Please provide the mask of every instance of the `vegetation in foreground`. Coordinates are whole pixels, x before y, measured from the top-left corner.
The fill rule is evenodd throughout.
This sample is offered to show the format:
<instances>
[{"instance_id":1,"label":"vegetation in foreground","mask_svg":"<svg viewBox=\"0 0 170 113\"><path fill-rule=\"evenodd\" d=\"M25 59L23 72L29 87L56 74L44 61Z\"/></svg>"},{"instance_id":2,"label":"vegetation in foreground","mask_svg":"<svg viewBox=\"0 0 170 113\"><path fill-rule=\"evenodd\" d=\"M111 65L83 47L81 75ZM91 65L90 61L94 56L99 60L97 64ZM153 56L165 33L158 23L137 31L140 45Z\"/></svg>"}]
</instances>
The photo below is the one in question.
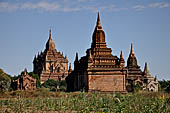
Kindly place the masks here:
<instances>
[{"instance_id":1,"label":"vegetation in foreground","mask_svg":"<svg viewBox=\"0 0 170 113\"><path fill-rule=\"evenodd\" d=\"M0 94L0 112L8 113L27 112L27 113L34 112L34 113L39 112L89 112L107 112L128 113L139 113L137 112L144 113L166 113L170 112L170 94L164 93L153 93L145 92L141 93L121 94L101 93L93 92L95 93L76 92L72 93L58 92L50 92L49 90L45 89L39 89L33 92L24 91L20 91L4 92Z\"/></svg>"},{"instance_id":2,"label":"vegetation in foreground","mask_svg":"<svg viewBox=\"0 0 170 113\"><path fill-rule=\"evenodd\" d=\"M65 81L59 81L49 80L42 84L40 84L39 76L30 71L29 75L36 79L37 81L36 85L38 89L35 91L13 91L12 87L12 81L17 79L20 75L12 77L4 72L0 68L0 113L19 113L17 112L24 113L38 113L47 112L51 113L58 112L92 112L99 112L133 113L165 113L170 112L170 93L170 80L164 81L159 81L159 91L162 91L157 93L150 92L146 92L136 93L140 91L140 87L134 87L134 93L124 94L99 93L95 93L76 92L72 93L58 92L56 91L66 91L66 85Z\"/></svg>"}]
</instances>

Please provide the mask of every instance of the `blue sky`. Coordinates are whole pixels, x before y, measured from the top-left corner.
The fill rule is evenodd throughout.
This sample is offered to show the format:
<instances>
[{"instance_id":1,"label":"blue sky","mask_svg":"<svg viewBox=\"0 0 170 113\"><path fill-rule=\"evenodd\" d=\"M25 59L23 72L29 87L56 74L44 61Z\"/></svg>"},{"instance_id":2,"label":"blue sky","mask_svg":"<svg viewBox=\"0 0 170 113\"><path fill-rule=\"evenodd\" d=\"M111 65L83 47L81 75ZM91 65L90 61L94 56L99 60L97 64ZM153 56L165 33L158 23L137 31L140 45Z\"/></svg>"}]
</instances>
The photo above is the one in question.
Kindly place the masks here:
<instances>
[{"instance_id":1,"label":"blue sky","mask_svg":"<svg viewBox=\"0 0 170 113\"><path fill-rule=\"evenodd\" d=\"M130 49L130 43L133 42L135 54L139 64L143 70L145 61L148 63L151 74L158 77L160 79L170 79L170 51L169 53L170 45L170 0L0 0L0 68L4 69L4 71L12 75L18 75L25 67L31 72L33 67L32 62L35 55L39 52L44 51L46 43L48 39L50 26L52 29L52 35L56 45L57 51L60 51L67 55L69 62L73 63L75 57L75 53L78 52L80 57L84 55L86 51L91 45L92 35L96 22L97 11L100 11L101 19L101 23L106 34L107 47L112 48L112 54L119 56L121 49L126 62L128 57Z\"/></svg>"}]
</instances>

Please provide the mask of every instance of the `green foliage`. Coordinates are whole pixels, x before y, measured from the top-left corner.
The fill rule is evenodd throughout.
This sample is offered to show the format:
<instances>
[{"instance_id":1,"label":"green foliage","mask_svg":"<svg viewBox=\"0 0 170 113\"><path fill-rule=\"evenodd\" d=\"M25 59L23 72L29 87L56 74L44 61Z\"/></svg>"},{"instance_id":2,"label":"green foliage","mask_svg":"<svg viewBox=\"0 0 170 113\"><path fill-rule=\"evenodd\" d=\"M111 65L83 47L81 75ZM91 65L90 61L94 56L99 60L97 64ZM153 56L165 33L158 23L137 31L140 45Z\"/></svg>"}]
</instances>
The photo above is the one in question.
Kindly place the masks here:
<instances>
[{"instance_id":1,"label":"green foliage","mask_svg":"<svg viewBox=\"0 0 170 113\"><path fill-rule=\"evenodd\" d=\"M0 91L9 90L11 82L11 78L10 75L6 74L1 68L0 70Z\"/></svg>"},{"instance_id":2,"label":"green foliage","mask_svg":"<svg viewBox=\"0 0 170 113\"><path fill-rule=\"evenodd\" d=\"M59 80L59 90L62 91L66 91L67 85L66 81L65 80L61 80L60 82Z\"/></svg>"},{"instance_id":3,"label":"green foliage","mask_svg":"<svg viewBox=\"0 0 170 113\"><path fill-rule=\"evenodd\" d=\"M34 74L33 72L29 72L28 75L29 75L33 78L38 79L36 80L40 79L38 75L39 74Z\"/></svg>"},{"instance_id":4,"label":"green foliage","mask_svg":"<svg viewBox=\"0 0 170 113\"><path fill-rule=\"evenodd\" d=\"M43 87L48 88L52 91L57 91L55 90L62 91L66 91L66 85L67 85L65 80L58 81L51 79L50 79L46 81L42 84Z\"/></svg>"},{"instance_id":5,"label":"green foliage","mask_svg":"<svg viewBox=\"0 0 170 113\"><path fill-rule=\"evenodd\" d=\"M167 80L165 80L161 80L163 81L159 81L160 87L159 89L162 91L170 93L170 80L165 81Z\"/></svg>"},{"instance_id":6,"label":"green foliage","mask_svg":"<svg viewBox=\"0 0 170 113\"><path fill-rule=\"evenodd\" d=\"M52 79L50 79L46 81L42 84L43 87L51 89L53 87L57 88L58 84L56 83L58 82Z\"/></svg>"},{"instance_id":7,"label":"green foliage","mask_svg":"<svg viewBox=\"0 0 170 113\"><path fill-rule=\"evenodd\" d=\"M142 86L143 85L139 82L135 83L133 85L133 92L138 92L143 89Z\"/></svg>"},{"instance_id":8,"label":"green foliage","mask_svg":"<svg viewBox=\"0 0 170 113\"><path fill-rule=\"evenodd\" d=\"M15 76L11 77L12 82L13 80L17 80L18 76L14 75Z\"/></svg>"},{"instance_id":9,"label":"green foliage","mask_svg":"<svg viewBox=\"0 0 170 113\"><path fill-rule=\"evenodd\" d=\"M12 81L11 80L11 76L7 74L1 69L0 70L0 80Z\"/></svg>"},{"instance_id":10,"label":"green foliage","mask_svg":"<svg viewBox=\"0 0 170 113\"><path fill-rule=\"evenodd\" d=\"M0 98L0 112L6 112L4 111L13 112L21 112L25 113L32 112L78 112L83 113L96 112L100 113L104 112L123 113L169 113L170 111L170 94L162 93L154 93L152 92L148 93L149 92L142 93L124 94L116 93L118 94L102 93L94 92L96 93L77 92L73 93L57 92L50 92L46 89L38 89L37 91L33 92L20 91L12 92L13 96L9 98ZM8 95L12 95L10 94L5 94Z\"/></svg>"},{"instance_id":11,"label":"green foliage","mask_svg":"<svg viewBox=\"0 0 170 113\"><path fill-rule=\"evenodd\" d=\"M38 75L39 74L35 74L32 72L27 73L33 78L36 79L36 88L40 88L41 87L40 78Z\"/></svg>"}]
</instances>

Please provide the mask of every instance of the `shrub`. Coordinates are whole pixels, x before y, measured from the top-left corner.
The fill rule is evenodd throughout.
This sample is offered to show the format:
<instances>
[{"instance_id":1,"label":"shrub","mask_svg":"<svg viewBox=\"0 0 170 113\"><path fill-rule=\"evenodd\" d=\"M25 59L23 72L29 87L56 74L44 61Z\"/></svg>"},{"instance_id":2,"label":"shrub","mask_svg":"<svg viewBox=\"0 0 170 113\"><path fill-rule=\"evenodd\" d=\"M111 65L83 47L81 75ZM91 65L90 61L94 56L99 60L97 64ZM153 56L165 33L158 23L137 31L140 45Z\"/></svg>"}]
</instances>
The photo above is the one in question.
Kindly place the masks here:
<instances>
[{"instance_id":1,"label":"shrub","mask_svg":"<svg viewBox=\"0 0 170 113\"><path fill-rule=\"evenodd\" d=\"M53 87L57 88L58 84L57 81L53 80L54 79L50 79L46 81L42 84L43 87L51 89Z\"/></svg>"},{"instance_id":2,"label":"shrub","mask_svg":"<svg viewBox=\"0 0 170 113\"><path fill-rule=\"evenodd\" d=\"M159 81L160 87L160 91L164 91L170 93L170 80L161 80L163 81Z\"/></svg>"},{"instance_id":3,"label":"shrub","mask_svg":"<svg viewBox=\"0 0 170 113\"><path fill-rule=\"evenodd\" d=\"M9 90L11 82L11 79L10 75L9 75L5 73L4 73L2 69L0 69L0 89L1 91L8 90Z\"/></svg>"},{"instance_id":4,"label":"shrub","mask_svg":"<svg viewBox=\"0 0 170 113\"><path fill-rule=\"evenodd\" d=\"M50 90L50 91L55 92L56 92L56 88L54 87L53 86Z\"/></svg>"},{"instance_id":5,"label":"shrub","mask_svg":"<svg viewBox=\"0 0 170 113\"><path fill-rule=\"evenodd\" d=\"M32 72L27 73L33 78L36 79L36 87L39 88L41 87L40 78L38 75L39 74L35 74Z\"/></svg>"}]
</instances>

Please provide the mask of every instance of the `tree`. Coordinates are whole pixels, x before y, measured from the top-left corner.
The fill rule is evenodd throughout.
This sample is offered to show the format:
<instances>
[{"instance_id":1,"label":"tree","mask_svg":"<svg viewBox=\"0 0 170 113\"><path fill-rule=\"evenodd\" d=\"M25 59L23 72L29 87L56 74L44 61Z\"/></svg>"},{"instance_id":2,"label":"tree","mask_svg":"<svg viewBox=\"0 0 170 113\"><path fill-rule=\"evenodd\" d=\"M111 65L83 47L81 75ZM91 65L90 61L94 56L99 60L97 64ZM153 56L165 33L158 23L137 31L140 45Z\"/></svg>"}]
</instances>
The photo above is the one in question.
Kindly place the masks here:
<instances>
[{"instance_id":1,"label":"tree","mask_svg":"<svg viewBox=\"0 0 170 113\"><path fill-rule=\"evenodd\" d=\"M67 87L67 84L65 80L61 80L60 82L59 80L59 90L62 91L66 91Z\"/></svg>"},{"instance_id":2,"label":"tree","mask_svg":"<svg viewBox=\"0 0 170 113\"><path fill-rule=\"evenodd\" d=\"M59 85L57 81L52 79L49 79L42 84L43 87L51 89L55 87L56 88L58 87L56 86L60 86Z\"/></svg>"},{"instance_id":3,"label":"tree","mask_svg":"<svg viewBox=\"0 0 170 113\"><path fill-rule=\"evenodd\" d=\"M170 80L161 80L163 81L159 81L160 87L160 91L164 91L170 93Z\"/></svg>"},{"instance_id":4,"label":"tree","mask_svg":"<svg viewBox=\"0 0 170 113\"><path fill-rule=\"evenodd\" d=\"M66 91L66 81L64 80L58 81L51 79L50 79L46 81L42 84L43 87L48 88L52 91L56 91L57 90L62 91Z\"/></svg>"},{"instance_id":5,"label":"tree","mask_svg":"<svg viewBox=\"0 0 170 113\"><path fill-rule=\"evenodd\" d=\"M0 91L9 90L11 82L11 78L10 75L6 74L1 68L0 70Z\"/></svg>"},{"instance_id":6,"label":"tree","mask_svg":"<svg viewBox=\"0 0 170 113\"><path fill-rule=\"evenodd\" d=\"M34 74L33 72L29 72L28 75L29 75L33 78L36 79L36 87L39 88L41 87L40 78L38 75L39 74Z\"/></svg>"},{"instance_id":7,"label":"tree","mask_svg":"<svg viewBox=\"0 0 170 113\"><path fill-rule=\"evenodd\" d=\"M138 83L134 83L133 86L133 92L138 92L143 89L142 84L141 82L136 82Z\"/></svg>"}]
</instances>

